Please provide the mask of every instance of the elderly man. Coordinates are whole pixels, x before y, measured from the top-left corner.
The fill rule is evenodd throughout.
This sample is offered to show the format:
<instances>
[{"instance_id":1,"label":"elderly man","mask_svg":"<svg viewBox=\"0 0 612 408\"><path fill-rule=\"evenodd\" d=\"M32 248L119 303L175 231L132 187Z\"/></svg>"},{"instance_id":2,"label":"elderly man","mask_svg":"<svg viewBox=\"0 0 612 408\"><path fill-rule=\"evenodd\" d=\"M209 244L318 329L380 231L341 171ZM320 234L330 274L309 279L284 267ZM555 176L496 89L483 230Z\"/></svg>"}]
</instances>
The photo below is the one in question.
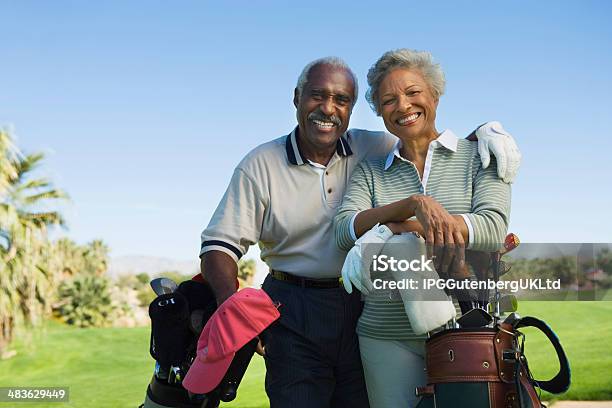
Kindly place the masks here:
<instances>
[{"instance_id":1,"label":"elderly man","mask_svg":"<svg viewBox=\"0 0 612 408\"><path fill-rule=\"evenodd\" d=\"M259 243L262 259L269 265L270 273L262 287L280 305L281 318L262 334L267 369L266 389L272 408L292 408L367 407L368 403L355 328L362 306L359 292L346 293L339 283L340 272L346 253L336 248L332 220L341 201L351 172L362 159L388 153L395 143L395 137L384 133L359 130L347 130L352 109L357 99L357 80L350 68L340 59L332 57L313 61L303 69L294 92L294 96L298 125L290 134L256 147L237 165L227 191L202 235L201 257L203 274L210 283L220 304L236 291L237 261L254 243ZM502 156L513 149L502 149L496 155ZM497 137L510 139L506 133ZM509 165L509 170L516 171L515 166Z\"/></svg>"}]
</instances>

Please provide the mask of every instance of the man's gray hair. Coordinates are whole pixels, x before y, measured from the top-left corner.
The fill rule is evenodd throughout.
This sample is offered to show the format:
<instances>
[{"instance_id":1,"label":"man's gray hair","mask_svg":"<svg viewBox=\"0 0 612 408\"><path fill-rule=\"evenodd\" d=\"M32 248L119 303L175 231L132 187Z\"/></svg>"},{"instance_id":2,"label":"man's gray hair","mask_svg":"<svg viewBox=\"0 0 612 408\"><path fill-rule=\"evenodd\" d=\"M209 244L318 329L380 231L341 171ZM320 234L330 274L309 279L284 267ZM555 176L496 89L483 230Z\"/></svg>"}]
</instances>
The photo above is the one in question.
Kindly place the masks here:
<instances>
[{"instance_id":1,"label":"man's gray hair","mask_svg":"<svg viewBox=\"0 0 612 408\"><path fill-rule=\"evenodd\" d=\"M307 64L302 71L298 79L296 87L299 96L301 97L303 89L308 81L308 77L312 68L321 65L327 65L336 68L345 69L350 75L354 83L354 92L352 105L354 106L357 101L358 95L358 81L356 76L343 59L333 56L329 56L315 60Z\"/></svg>"},{"instance_id":2,"label":"man's gray hair","mask_svg":"<svg viewBox=\"0 0 612 408\"><path fill-rule=\"evenodd\" d=\"M418 51L404 48L390 51L383 54L369 70L367 77L369 88L366 94L366 98L369 104L376 114L380 116L379 103L379 87L384 78L393 70L398 68L402 68L410 70L416 69L420 71L435 97L438 98L444 93L446 83L444 74L439 64L434 62L432 55L428 52L424 51Z\"/></svg>"}]
</instances>

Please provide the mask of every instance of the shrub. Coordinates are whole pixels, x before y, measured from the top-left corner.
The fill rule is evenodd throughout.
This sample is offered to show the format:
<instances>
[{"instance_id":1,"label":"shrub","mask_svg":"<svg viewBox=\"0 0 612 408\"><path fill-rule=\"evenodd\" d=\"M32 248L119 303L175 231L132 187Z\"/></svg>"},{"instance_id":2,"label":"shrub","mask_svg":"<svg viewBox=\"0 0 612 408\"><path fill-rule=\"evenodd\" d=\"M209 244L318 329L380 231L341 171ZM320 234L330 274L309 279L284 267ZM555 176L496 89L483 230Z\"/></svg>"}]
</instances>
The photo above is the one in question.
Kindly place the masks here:
<instances>
[{"instance_id":1,"label":"shrub","mask_svg":"<svg viewBox=\"0 0 612 408\"><path fill-rule=\"evenodd\" d=\"M149 308L148 307L149 305L157 296L152 290L151 288L147 286L142 288L138 290L137 294L137 298L139 302L140 306Z\"/></svg>"},{"instance_id":2,"label":"shrub","mask_svg":"<svg viewBox=\"0 0 612 408\"><path fill-rule=\"evenodd\" d=\"M150 280L150 279L149 275L145 272L141 272L136 275L135 276L138 281L141 285L147 285L147 287Z\"/></svg>"},{"instance_id":3,"label":"shrub","mask_svg":"<svg viewBox=\"0 0 612 408\"><path fill-rule=\"evenodd\" d=\"M110 283L108 279L97 276L86 276L84 277L78 277L73 280L62 283L59 288L60 302L56 305L55 312L62 320L68 324L80 327L99 327L109 325L114 313L114 308L111 298Z\"/></svg>"}]
</instances>

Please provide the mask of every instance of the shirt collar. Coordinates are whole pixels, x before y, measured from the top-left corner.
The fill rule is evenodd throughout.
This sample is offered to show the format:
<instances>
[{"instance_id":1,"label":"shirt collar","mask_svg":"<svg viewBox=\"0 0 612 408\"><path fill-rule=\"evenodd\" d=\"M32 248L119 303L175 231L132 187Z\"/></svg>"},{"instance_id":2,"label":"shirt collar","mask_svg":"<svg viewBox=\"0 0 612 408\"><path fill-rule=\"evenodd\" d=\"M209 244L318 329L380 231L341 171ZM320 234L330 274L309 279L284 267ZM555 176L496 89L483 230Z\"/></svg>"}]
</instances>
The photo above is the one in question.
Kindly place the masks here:
<instances>
[{"instance_id":1,"label":"shirt collar","mask_svg":"<svg viewBox=\"0 0 612 408\"><path fill-rule=\"evenodd\" d=\"M299 129L297 126L286 138L286 151L289 162L294 165L302 165L308 163L307 159L304 156L298 144L297 140ZM349 143L350 138L350 134L348 131L338 139L336 149L337 154L342 157L351 156L353 153Z\"/></svg>"},{"instance_id":2,"label":"shirt collar","mask_svg":"<svg viewBox=\"0 0 612 408\"><path fill-rule=\"evenodd\" d=\"M434 149L441 146L453 152L457 152L458 140L456 135L450 130L444 130L437 139L433 140L429 145L434 147ZM385 164L384 170L387 170L392 164L395 158L396 157L405 160L405 159L401 157L400 152L401 146L402 148L401 140L397 140L393 148L387 157Z\"/></svg>"}]
</instances>

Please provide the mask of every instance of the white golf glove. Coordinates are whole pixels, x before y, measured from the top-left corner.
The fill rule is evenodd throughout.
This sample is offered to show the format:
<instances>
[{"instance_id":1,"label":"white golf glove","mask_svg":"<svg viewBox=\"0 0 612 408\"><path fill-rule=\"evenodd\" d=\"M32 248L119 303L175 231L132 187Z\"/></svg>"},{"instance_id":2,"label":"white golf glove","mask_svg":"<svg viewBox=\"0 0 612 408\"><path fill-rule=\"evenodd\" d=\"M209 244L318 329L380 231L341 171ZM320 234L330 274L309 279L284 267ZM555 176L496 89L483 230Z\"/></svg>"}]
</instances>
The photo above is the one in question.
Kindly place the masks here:
<instances>
[{"instance_id":1,"label":"white golf glove","mask_svg":"<svg viewBox=\"0 0 612 408\"><path fill-rule=\"evenodd\" d=\"M520 166L522 156L513 138L502 126L498 121L492 121L484 124L476 130L476 134L478 141L478 149L481 159L483 168L487 168L490 163L490 154L493 154L497 160L497 169L498 175L504 182L509 183L513 182Z\"/></svg>"},{"instance_id":2,"label":"white golf glove","mask_svg":"<svg viewBox=\"0 0 612 408\"><path fill-rule=\"evenodd\" d=\"M348 293L352 293L352 284L365 296L375 289L370 276L370 265L373 255L378 255L370 250L366 255L364 253L368 244L384 244L394 234L387 226L376 224L373 228L365 233L355 242L355 246L348 252L341 272L343 284L345 289ZM368 248L382 249L382 245L373 245Z\"/></svg>"}]
</instances>

